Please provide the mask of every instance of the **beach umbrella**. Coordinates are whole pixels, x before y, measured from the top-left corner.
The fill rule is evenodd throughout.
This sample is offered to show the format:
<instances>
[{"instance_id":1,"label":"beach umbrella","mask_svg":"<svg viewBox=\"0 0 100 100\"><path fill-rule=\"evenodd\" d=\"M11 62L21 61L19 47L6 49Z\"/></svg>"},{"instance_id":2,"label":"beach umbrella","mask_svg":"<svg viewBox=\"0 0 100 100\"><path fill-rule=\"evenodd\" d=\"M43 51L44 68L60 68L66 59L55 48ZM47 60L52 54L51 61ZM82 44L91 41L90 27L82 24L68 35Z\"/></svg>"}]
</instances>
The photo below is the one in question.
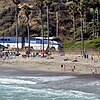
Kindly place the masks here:
<instances>
[{"instance_id":1,"label":"beach umbrella","mask_svg":"<svg viewBox=\"0 0 100 100\"><path fill-rule=\"evenodd\" d=\"M5 49L9 48L5 46L0 44L0 49L4 49L7 48Z\"/></svg>"},{"instance_id":2,"label":"beach umbrella","mask_svg":"<svg viewBox=\"0 0 100 100\"><path fill-rule=\"evenodd\" d=\"M45 51L41 51L40 53L39 51L39 55L45 57L47 55Z\"/></svg>"},{"instance_id":3,"label":"beach umbrella","mask_svg":"<svg viewBox=\"0 0 100 100\"><path fill-rule=\"evenodd\" d=\"M46 52L42 51L38 54L46 54Z\"/></svg>"}]
</instances>

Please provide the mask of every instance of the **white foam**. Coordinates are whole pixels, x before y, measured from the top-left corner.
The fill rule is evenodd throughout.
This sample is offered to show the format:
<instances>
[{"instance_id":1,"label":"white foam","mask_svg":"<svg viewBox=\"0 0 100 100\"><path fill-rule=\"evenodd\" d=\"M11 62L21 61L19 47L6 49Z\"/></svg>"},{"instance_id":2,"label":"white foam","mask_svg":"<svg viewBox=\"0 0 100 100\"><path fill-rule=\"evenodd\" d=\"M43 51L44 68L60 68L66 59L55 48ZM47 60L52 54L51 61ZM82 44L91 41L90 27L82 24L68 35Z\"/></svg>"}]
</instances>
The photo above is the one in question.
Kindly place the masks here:
<instances>
[{"instance_id":1,"label":"white foam","mask_svg":"<svg viewBox=\"0 0 100 100\"><path fill-rule=\"evenodd\" d=\"M56 81L58 81L66 79L76 78L78 77L72 76L43 76L33 77L29 77L21 76L23 77L17 76L17 78L27 79L31 79L35 80L33 79L43 82Z\"/></svg>"},{"instance_id":2,"label":"white foam","mask_svg":"<svg viewBox=\"0 0 100 100\"><path fill-rule=\"evenodd\" d=\"M76 78L75 76L37 76L33 77L29 76L8 76L10 77L6 76L2 76L4 77L0 77L0 84L36 84L40 82L41 83L47 82L58 81L67 79ZM30 82L30 80L31 80L31 81Z\"/></svg>"},{"instance_id":3,"label":"white foam","mask_svg":"<svg viewBox=\"0 0 100 100\"><path fill-rule=\"evenodd\" d=\"M0 84L37 84L37 82L35 82L24 80L17 79L7 78L0 78Z\"/></svg>"}]
</instances>

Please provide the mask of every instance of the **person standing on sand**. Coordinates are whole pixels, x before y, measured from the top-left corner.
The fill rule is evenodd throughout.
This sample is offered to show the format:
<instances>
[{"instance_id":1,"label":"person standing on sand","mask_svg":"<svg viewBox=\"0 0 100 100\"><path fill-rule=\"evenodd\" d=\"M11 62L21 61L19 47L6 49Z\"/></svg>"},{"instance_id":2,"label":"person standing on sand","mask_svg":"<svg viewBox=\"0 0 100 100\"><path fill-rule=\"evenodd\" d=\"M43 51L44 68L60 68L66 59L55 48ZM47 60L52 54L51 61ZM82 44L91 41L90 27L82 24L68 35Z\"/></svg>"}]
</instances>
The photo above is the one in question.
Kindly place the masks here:
<instances>
[{"instance_id":1,"label":"person standing on sand","mask_svg":"<svg viewBox=\"0 0 100 100\"><path fill-rule=\"evenodd\" d=\"M75 68L75 66L72 67L72 72L74 72Z\"/></svg>"},{"instance_id":2,"label":"person standing on sand","mask_svg":"<svg viewBox=\"0 0 100 100\"><path fill-rule=\"evenodd\" d=\"M61 70L64 70L65 72L66 68L65 64L61 64Z\"/></svg>"},{"instance_id":3,"label":"person standing on sand","mask_svg":"<svg viewBox=\"0 0 100 100\"><path fill-rule=\"evenodd\" d=\"M63 66L64 67L62 63L61 65L61 70L63 70Z\"/></svg>"},{"instance_id":4,"label":"person standing on sand","mask_svg":"<svg viewBox=\"0 0 100 100\"><path fill-rule=\"evenodd\" d=\"M93 56L91 56L91 60L93 60Z\"/></svg>"},{"instance_id":5,"label":"person standing on sand","mask_svg":"<svg viewBox=\"0 0 100 100\"><path fill-rule=\"evenodd\" d=\"M97 74L97 70L93 68L94 69L91 69L92 74Z\"/></svg>"},{"instance_id":6,"label":"person standing on sand","mask_svg":"<svg viewBox=\"0 0 100 100\"><path fill-rule=\"evenodd\" d=\"M64 63L64 71L66 71L66 65Z\"/></svg>"}]
</instances>

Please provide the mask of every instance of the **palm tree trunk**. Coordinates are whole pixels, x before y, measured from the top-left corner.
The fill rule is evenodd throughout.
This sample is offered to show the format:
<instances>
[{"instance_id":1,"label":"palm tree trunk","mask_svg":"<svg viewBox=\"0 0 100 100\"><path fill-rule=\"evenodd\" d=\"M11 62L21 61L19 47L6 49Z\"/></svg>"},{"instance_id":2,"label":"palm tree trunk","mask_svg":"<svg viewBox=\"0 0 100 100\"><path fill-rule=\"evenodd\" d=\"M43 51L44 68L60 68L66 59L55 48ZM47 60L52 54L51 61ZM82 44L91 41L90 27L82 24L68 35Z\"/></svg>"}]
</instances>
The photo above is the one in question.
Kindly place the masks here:
<instances>
[{"instance_id":1,"label":"palm tree trunk","mask_svg":"<svg viewBox=\"0 0 100 100\"><path fill-rule=\"evenodd\" d=\"M56 13L56 37L60 36L59 35L59 26L58 15L58 10Z\"/></svg>"},{"instance_id":2,"label":"palm tree trunk","mask_svg":"<svg viewBox=\"0 0 100 100\"><path fill-rule=\"evenodd\" d=\"M42 43L43 47L42 45L42 51L44 51L44 30L42 17L42 10L41 9L39 10L40 14L41 21L42 29L41 27L42 39ZM44 54L43 52L43 56L44 58Z\"/></svg>"},{"instance_id":3,"label":"palm tree trunk","mask_svg":"<svg viewBox=\"0 0 100 100\"><path fill-rule=\"evenodd\" d=\"M16 46L17 44L16 50L17 56L19 54L18 41L18 7L17 3L15 8L16 14Z\"/></svg>"},{"instance_id":4,"label":"palm tree trunk","mask_svg":"<svg viewBox=\"0 0 100 100\"><path fill-rule=\"evenodd\" d=\"M83 30L85 34L86 32L86 13L84 11L84 15L83 24Z\"/></svg>"},{"instance_id":5,"label":"palm tree trunk","mask_svg":"<svg viewBox=\"0 0 100 100\"><path fill-rule=\"evenodd\" d=\"M93 9L93 35L95 38L95 9Z\"/></svg>"},{"instance_id":6,"label":"palm tree trunk","mask_svg":"<svg viewBox=\"0 0 100 100\"><path fill-rule=\"evenodd\" d=\"M74 34L74 42L76 39L75 37L76 33L75 35L76 31L76 21L74 15L73 16L73 22Z\"/></svg>"},{"instance_id":7,"label":"palm tree trunk","mask_svg":"<svg viewBox=\"0 0 100 100\"><path fill-rule=\"evenodd\" d=\"M99 36L99 7L97 7L97 39Z\"/></svg>"},{"instance_id":8,"label":"palm tree trunk","mask_svg":"<svg viewBox=\"0 0 100 100\"><path fill-rule=\"evenodd\" d=\"M84 47L84 43L83 30L83 19L81 19L81 34L82 46L82 52L83 58L85 56Z\"/></svg>"},{"instance_id":9,"label":"palm tree trunk","mask_svg":"<svg viewBox=\"0 0 100 100\"><path fill-rule=\"evenodd\" d=\"M27 27L28 39L28 56L29 58L30 50L30 35L29 22L29 17L27 15L26 19L27 17Z\"/></svg>"},{"instance_id":10,"label":"palm tree trunk","mask_svg":"<svg viewBox=\"0 0 100 100\"><path fill-rule=\"evenodd\" d=\"M3 44L5 47L4 42L5 42L4 39L4 32L3 35ZM3 48L3 52L4 50L6 48Z\"/></svg>"},{"instance_id":11,"label":"palm tree trunk","mask_svg":"<svg viewBox=\"0 0 100 100\"><path fill-rule=\"evenodd\" d=\"M30 50L30 31L29 22L29 18L27 18L27 26L28 38L28 46Z\"/></svg>"},{"instance_id":12,"label":"palm tree trunk","mask_svg":"<svg viewBox=\"0 0 100 100\"><path fill-rule=\"evenodd\" d=\"M47 30L48 34L48 44L47 49L49 53L49 34L50 36L49 31L49 8L47 4L47 28L48 32Z\"/></svg>"}]
</instances>

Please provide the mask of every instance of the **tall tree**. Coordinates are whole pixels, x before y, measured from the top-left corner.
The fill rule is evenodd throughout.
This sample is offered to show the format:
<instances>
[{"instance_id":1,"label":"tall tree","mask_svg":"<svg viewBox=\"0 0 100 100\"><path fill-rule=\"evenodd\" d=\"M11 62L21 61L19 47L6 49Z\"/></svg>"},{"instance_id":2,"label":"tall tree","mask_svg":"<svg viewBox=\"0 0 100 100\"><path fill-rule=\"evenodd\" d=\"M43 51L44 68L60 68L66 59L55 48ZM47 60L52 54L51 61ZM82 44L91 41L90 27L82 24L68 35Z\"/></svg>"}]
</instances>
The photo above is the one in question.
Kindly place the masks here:
<instances>
[{"instance_id":1,"label":"tall tree","mask_svg":"<svg viewBox=\"0 0 100 100\"><path fill-rule=\"evenodd\" d=\"M30 31L29 20L29 16L31 13L31 8L29 6L25 5L21 8L24 10L26 18L27 26L28 39L28 46L30 52Z\"/></svg>"},{"instance_id":2,"label":"tall tree","mask_svg":"<svg viewBox=\"0 0 100 100\"><path fill-rule=\"evenodd\" d=\"M40 18L41 24L42 28L41 26L42 39L42 43L43 47L42 45L42 51L44 51L44 28L43 23L42 12L44 4L43 5L43 0L36 0L35 4L37 8L39 11ZM43 52L43 56L44 58L44 54Z\"/></svg>"},{"instance_id":3,"label":"tall tree","mask_svg":"<svg viewBox=\"0 0 100 100\"><path fill-rule=\"evenodd\" d=\"M52 1L50 0L44 0L44 5L46 6L47 16L47 28L48 40L47 52L49 52L49 48L50 50L49 45L49 29L50 31L49 26L49 8L52 3Z\"/></svg>"},{"instance_id":4,"label":"tall tree","mask_svg":"<svg viewBox=\"0 0 100 100\"><path fill-rule=\"evenodd\" d=\"M96 35L95 28L96 30L95 18L95 12L96 6L92 3L94 2L90 2L90 7L93 8L93 13L92 11L93 15L93 35L94 39Z\"/></svg>"},{"instance_id":5,"label":"tall tree","mask_svg":"<svg viewBox=\"0 0 100 100\"><path fill-rule=\"evenodd\" d=\"M71 15L73 23L74 34L73 38L74 36L74 42L76 39L76 35L75 37L76 33L76 16L78 7L77 6L76 2L72 1L74 2L70 2L69 5L66 6L69 6L69 14Z\"/></svg>"},{"instance_id":6,"label":"tall tree","mask_svg":"<svg viewBox=\"0 0 100 100\"><path fill-rule=\"evenodd\" d=\"M18 41L18 4L20 4L20 0L13 0L13 2L15 5L16 6L15 9L16 15L15 13L16 17L16 41L17 45L16 52L18 56L19 52Z\"/></svg>"},{"instance_id":7,"label":"tall tree","mask_svg":"<svg viewBox=\"0 0 100 100\"><path fill-rule=\"evenodd\" d=\"M88 5L87 1L83 0L78 3L80 16L81 28L81 34L82 46L82 50L83 58L85 56L84 45L84 20L85 22L84 18L85 20L85 15L88 9Z\"/></svg>"},{"instance_id":8,"label":"tall tree","mask_svg":"<svg viewBox=\"0 0 100 100\"><path fill-rule=\"evenodd\" d=\"M96 35L97 39L100 35L99 26L99 18L100 20L99 16L99 12L100 8L99 9L100 5L100 1L98 0L91 0L90 5L93 9L94 10L93 13L93 22L94 30L93 31L95 37ZM96 28L96 32L95 33L95 28ZM94 17L97 16L97 18ZM95 24L95 22L96 22L96 23ZM96 27L95 27L95 26L96 26Z\"/></svg>"},{"instance_id":9,"label":"tall tree","mask_svg":"<svg viewBox=\"0 0 100 100\"><path fill-rule=\"evenodd\" d=\"M59 21L60 17L59 19L60 11L60 7L59 2L55 2L56 4L55 10L56 16L56 37L59 37Z\"/></svg>"}]
</instances>

